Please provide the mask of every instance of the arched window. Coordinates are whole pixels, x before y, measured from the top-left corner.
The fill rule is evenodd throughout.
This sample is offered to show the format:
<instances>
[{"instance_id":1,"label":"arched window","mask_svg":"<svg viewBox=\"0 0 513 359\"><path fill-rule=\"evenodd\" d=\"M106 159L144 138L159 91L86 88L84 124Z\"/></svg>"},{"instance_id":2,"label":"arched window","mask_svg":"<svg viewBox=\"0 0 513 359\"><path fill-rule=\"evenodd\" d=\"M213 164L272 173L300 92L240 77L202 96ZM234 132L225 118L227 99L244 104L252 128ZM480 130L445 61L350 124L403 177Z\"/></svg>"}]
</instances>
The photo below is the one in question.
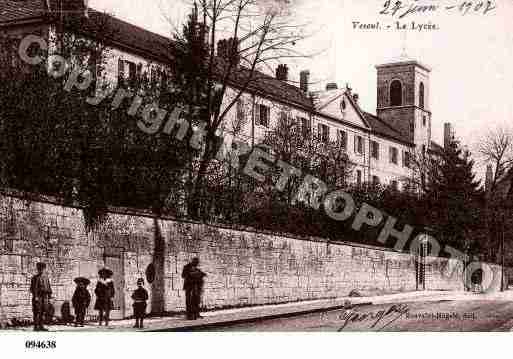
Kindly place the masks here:
<instances>
[{"instance_id":1,"label":"arched window","mask_svg":"<svg viewBox=\"0 0 513 359\"><path fill-rule=\"evenodd\" d=\"M402 85L400 81L398 80L393 80L390 86L390 106L401 106L402 104Z\"/></svg>"},{"instance_id":2,"label":"arched window","mask_svg":"<svg viewBox=\"0 0 513 359\"><path fill-rule=\"evenodd\" d=\"M424 85L421 81L419 88L419 107L423 109L424 107Z\"/></svg>"}]
</instances>

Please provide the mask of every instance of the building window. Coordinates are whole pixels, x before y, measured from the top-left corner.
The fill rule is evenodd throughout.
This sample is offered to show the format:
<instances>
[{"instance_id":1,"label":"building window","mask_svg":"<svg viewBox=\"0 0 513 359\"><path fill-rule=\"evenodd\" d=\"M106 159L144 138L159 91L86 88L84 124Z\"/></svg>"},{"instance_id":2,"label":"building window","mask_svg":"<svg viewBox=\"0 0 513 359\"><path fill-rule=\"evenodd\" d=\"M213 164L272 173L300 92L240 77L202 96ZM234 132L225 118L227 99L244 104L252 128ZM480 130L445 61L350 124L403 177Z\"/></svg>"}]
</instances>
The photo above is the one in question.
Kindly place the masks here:
<instances>
[{"instance_id":1,"label":"building window","mask_svg":"<svg viewBox=\"0 0 513 359\"><path fill-rule=\"evenodd\" d=\"M309 119L305 118L299 118L299 122L301 125L301 130L304 137L308 137L310 133L311 129L311 123Z\"/></svg>"},{"instance_id":2,"label":"building window","mask_svg":"<svg viewBox=\"0 0 513 359\"><path fill-rule=\"evenodd\" d=\"M426 152L426 145L422 145L422 154L425 158Z\"/></svg>"},{"instance_id":3,"label":"building window","mask_svg":"<svg viewBox=\"0 0 513 359\"><path fill-rule=\"evenodd\" d=\"M329 142L329 128L327 125L319 123L318 126L318 134L322 142L327 143Z\"/></svg>"},{"instance_id":4,"label":"building window","mask_svg":"<svg viewBox=\"0 0 513 359\"><path fill-rule=\"evenodd\" d=\"M411 156L410 152L406 151L403 154L403 166L409 168L410 168L411 164Z\"/></svg>"},{"instance_id":5,"label":"building window","mask_svg":"<svg viewBox=\"0 0 513 359\"><path fill-rule=\"evenodd\" d=\"M338 130L337 133L337 142L340 148L347 149L347 132L346 132L342 130Z\"/></svg>"},{"instance_id":6,"label":"building window","mask_svg":"<svg viewBox=\"0 0 513 359\"><path fill-rule=\"evenodd\" d=\"M374 175L372 177L372 181L373 185L377 186L378 185L380 184L380 180L378 176Z\"/></svg>"},{"instance_id":7,"label":"building window","mask_svg":"<svg viewBox=\"0 0 513 359\"><path fill-rule=\"evenodd\" d=\"M363 137L358 135L355 135L354 148L355 153L358 154L363 155L364 153L364 144Z\"/></svg>"},{"instance_id":8,"label":"building window","mask_svg":"<svg viewBox=\"0 0 513 359\"><path fill-rule=\"evenodd\" d=\"M361 170L356 170L356 179L357 185L361 185L362 183L362 174Z\"/></svg>"},{"instance_id":9,"label":"building window","mask_svg":"<svg viewBox=\"0 0 513 359\"><path fill-rule=\"evenodd\" d=\"M424 109L424 85L421 81L419 88L419 106L420 108Z\"/></svg>"},{"instance_id":10,"label":"building window","mask_svg":"<svg viewBox=\"0 0 513 359\"><path fill-rule=\"evenodd\" d=\"M371 141L371 154L372 158L373 158L377 160L379 159L379 143L375 141Z\"/></svg>"},{"instance_id":11,"label":"building window","mask_svg":"<svg viewBox=\"0 0 513 359\"><path fill-rule=\"evenodd\" d=\"M398 152L397 148L393 147L390 147L389 151L390 159L390 163L397 164L398 164Z\"/></svg>"},{"instance_id":12,"label":"building window","mask_svg":"<svg viewBox=\"0 0 513 359\"><path fill-rule=\"evenodd\" d=\"M267 105L260 104L257 112L258 117L256 123L257 125L267 127L268 129L269 125L270 111L270 107L266 106Z\"/></svg>"},{"instance_id":13,"label":"building window","mask_svg":"<svg viewBox=\"0 0 513 359\"><path fill-rule=\"evenodd\" d=\"M393 80L390 86L390 106L401 106L402 104L402 85L400 81L398 80Z\"/></svg>"},{"instance_id":14,"label":"building window","mask_svg":"<svg viewBox=\"0 0 513 359\"><path fill-rule=\"evenodd\" d=\"M236 117L238 122L241 123L244 121L245 117L244 102L240 99L239 99L236 104Z\"/></svg>"},{"instance_id":15,"label":"building window","mask_svg":"<svg viewBox=\"0 0 513 359\"><path fill-rule=\"evenodd\" d=\"M423 116L423 126L425 127L427 123L427 121L426 116Z\"/></svg>"},{"instance_id":16,"label":"building window","mask_svg":"<svg viewBox=\"0 0 513 359\"><path fill-rule=\"evenodd\" d=\"M138 69L142 70L142 65L138 66L133 62L125 60L119 59L118 62L118 83L127 85L132 87L136 87L135 86L137 82L137 77Z\"/></svg>"},{"instance_id":17,"label":"building window","mask_svg":"<svg viewBox=\"0 0 513 359\"><path fill-rule=\"evenodd\" d=\"M398 191L398 181L396 180L392 180L391 183L391 188L396 191Z\"/></svg>"}]
</instances>

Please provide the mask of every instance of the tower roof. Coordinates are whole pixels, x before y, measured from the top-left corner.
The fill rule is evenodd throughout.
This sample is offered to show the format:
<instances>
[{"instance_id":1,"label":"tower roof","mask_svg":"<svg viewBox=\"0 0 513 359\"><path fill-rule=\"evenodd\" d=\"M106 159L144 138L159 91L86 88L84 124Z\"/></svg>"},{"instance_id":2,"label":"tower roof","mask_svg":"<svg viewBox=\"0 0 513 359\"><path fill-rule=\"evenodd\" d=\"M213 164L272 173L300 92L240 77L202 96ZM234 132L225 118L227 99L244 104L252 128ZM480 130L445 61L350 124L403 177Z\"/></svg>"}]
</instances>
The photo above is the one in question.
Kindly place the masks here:
<instances>
[{"instance_id":1,"label":"tower roof","mask_svg":"<svg viewBox=\"0 0 513 359\"><path fill-rule=\"evenodd\" d=\"M415 65L429 72L431 71L431 68L427 66L415 59L411 58L407 56L402 55L398 57L390 60L382 64L381 64L374 66L378 69L380 68L391 67L401 65Z\"/></svg>"}]
</instances>

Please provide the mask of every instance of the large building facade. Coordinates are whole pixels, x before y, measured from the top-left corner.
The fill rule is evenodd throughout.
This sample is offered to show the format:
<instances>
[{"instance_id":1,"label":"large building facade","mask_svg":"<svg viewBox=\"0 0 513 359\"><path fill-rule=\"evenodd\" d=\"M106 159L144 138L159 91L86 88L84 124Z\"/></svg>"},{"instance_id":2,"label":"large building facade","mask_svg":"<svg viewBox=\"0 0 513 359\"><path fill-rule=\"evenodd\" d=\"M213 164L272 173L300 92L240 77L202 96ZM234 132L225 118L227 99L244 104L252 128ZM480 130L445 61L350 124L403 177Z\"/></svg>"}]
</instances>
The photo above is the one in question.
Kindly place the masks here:
<instances>
[{"instance_id":1,"label":"large building facade","mask_svg":"<svg viewBox=\"0 0 513 359\"><path fill-rule=\"evenodd\" d=\"M309 91L309 71L301 71L299 88L291 83L286 65L279 65L274 76L257 73L256 80L241 97L240 106L234 106L225 121L244 115L244 127L239 135L251 144L258 144L269 130L274 128L282 117L292 118L324 141L337 142L355 166L351 180L356 183L372 182L401 189L414 175L412 168L412 159L414 155L440 149L431 139L432 117L430 109L430 69L416 60L400 59L377 66L377 107L374 115L360 108L358 95L348 87L340 88L334 83L327 84L325 91ZM153 78L164 72L169 59L165 54L171 40L120 20L88 8L85 0L52 0L2 1L2 12L0 16L0 32L20 36L31 33L37 33L51 41L55 34L57 26L54 14L63 12L69 16L80 18L80 36L86 36L107 19L109 27L115 29L111 36L107 58L101 74L97 74L101 83L116 89L121 82L135 81L142 77ZM229 102L230 98L237 89L228 92L224 102Z\"/></svg>"}]
</instances>

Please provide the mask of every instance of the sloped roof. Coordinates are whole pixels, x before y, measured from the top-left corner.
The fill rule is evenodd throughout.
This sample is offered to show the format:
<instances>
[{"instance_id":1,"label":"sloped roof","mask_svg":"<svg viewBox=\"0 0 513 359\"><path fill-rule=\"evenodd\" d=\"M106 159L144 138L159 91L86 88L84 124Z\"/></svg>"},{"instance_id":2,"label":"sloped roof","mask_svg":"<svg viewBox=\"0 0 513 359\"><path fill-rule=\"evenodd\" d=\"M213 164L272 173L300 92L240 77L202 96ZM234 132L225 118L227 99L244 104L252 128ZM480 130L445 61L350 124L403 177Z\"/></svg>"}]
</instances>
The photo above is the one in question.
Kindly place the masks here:
<instances>
[{"instance_id":1,"label":"sloped roof","mask_svg":"<svg viewBox=\"0 0 513 359\"><path fill-rule=\"evenodd\" d=\"M102 36L107 43L139 54L144 57L148 57L165 62L172 58L171 39L161 35L154 33L105 13L89 8L88 17L84 17L82 12L72 12L67 14L65 24L76 32L91 36ZM314 104L310 96L294 85L258 71L255 71L252 79L248 86L247 90L264 97L268 97L301 107L307 110L315 111ZM50 22L56 18L49 15L44 0L0 0L0 27L11 25L18 21L37 18ZM384 121L376 116L363 111L355 104L363 119L367 123L374 133L403 143L412 144L407 138ZM230 81L232 85L242 87L249 75L249 70L243 68L230 73ZM322 102L330 101L331 95L324 98ZM219 62L216 66L223 66ZM347 96L351 102L351 96ZM339 96L338 92L334 96Z\"/></svg>"},{"instance_id":2,"label":"sloped roof","mask_svg":"<svg viewBox=\"0 0 513 359\"><path fill-rule=\"evenodd\" d=\"M137 52L144 56L152 55L153 59L164 61L169 60L171 40L170 39L119 19L110 15L90 9L88 18L78 15L69 17L68 26L73 26L73 30L79 32L86 34L94 34L100 31L106 36L107 42L111 42L115 45Z\"/></svg>"},{"instance_id":3,"label":"sloped roof","mask_svg":"<svg viewBox=\"0 0 513 359\"><path fill-rule=\"evenodd\" d=\"M434 141L431 141L430 146L430 150L435 153L439 153L438 154L443 152L444 148L440 145Z\"/></svg>"},{"instance_id":4,"label":"sloped roof","mask_svg":"<svg viewBox=\"0 0 513 359\"><path fill-rule=\"evenodd\" d=\"M0 0L0 24L5 23L24 20L43 16L45 12L43 5L43 0L24 0L26 1Z\"/></svg>"},{"instance_id":5,"label":"sloped roof","mask_svg":"<svg viewBox=\"0 0 513 359\"><path fill-rule=\"evenodd\" d=\"M68 13L66 17L66 26L71 27L76 32L91 36L103 36L107 42L115 46L123 48L146 57L150 56L165 63L172 57L171 50L171 39L144 29L107 14L89 8L88 19L84 17L82 12ZM311 109L312 105L309 96L296 86L268 75L255 71L247 90L259 93L263 96L268 96L306 108ZM10 1L6 0L0 0L0 20L0 26L11 25L13 21L21 21L30 17L38 17L43 21L51 21L45 6L45 0ZM230 80L234 86L242 85L250 70L243 70L234 71Z\"/></svg>"},{"instance_id":6,"label":"sloped roof","mask_svg":"<svg viewBox=\"0 0 513 359\"><path fill-rule=\"evenodd\" d=\"M388 124L383 120L376 116L367 112L363 112L364 115L371 128L373 133L395 140L399 141L404 143L411 144L408 138Z\"/></svg>"},{"instance_id":7,"label":"sloped roof","mask_svg":"<svg viewBox=\"0 0 513 359\"><path fill-rule=\"evenodd\" d=\"M169 47L171 42L169 38L152 32L102 12L89 8L88 11L88 18L84 17L83 12L79 11L66 13L65 20L65 26L70 27L76 32L91 36L100 36L105 37L106 42L142 55L146 57L152 57L156 60L166 61L170 55ZM56 20L56 13L48 11L45 0L0 0L0 27L5 26L9 26L14 23L29 19L39 19L43 22L51 22Z\"/></svg>"},{"instance_id":8,"label":"sloped roof","mask_svg":"<svg viewBox=\"0 0 513 359\"><path fill-rule=\"evenodd\" d=\"M285 81L282 81L258 71L255 71L248 87L248 91L253 91L265 97L266 95L275 98L280 99L285 102L300 106L311 111L313 108L311 98L298 87ZM250 71L249 69L242 69L234 72L234 78L231 79L235 86L238 84L243 84L244 79L248 78Z\"/></svg>"}]
</instances>

